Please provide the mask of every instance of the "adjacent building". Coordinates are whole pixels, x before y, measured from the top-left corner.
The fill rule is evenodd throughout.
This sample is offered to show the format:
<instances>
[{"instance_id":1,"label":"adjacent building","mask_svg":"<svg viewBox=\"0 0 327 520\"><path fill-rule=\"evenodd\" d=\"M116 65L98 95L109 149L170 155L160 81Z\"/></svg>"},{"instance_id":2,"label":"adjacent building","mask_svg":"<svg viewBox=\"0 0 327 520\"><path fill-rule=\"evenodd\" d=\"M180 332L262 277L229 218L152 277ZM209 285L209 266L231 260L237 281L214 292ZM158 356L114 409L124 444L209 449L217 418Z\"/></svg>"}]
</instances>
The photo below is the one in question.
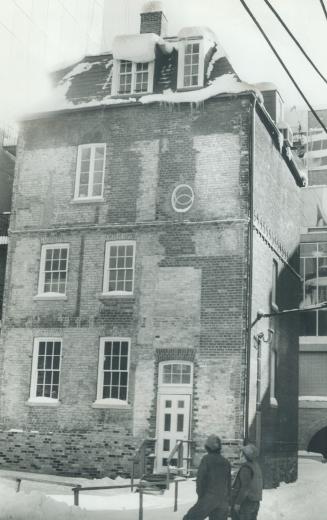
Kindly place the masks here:
<instances>
[{"instance_id":1,"label":"adjacent building","mask_svg":"<svg viewBox=\"0 0 327 520\"><path fill-rule=\"evenodd\" d=\"M116 37L112 53L88 57L54 75L55 91L47 106L23 121L18 145L1 350L2 381L0 415L0 462L7 467L88 476L129 474L132 460L138 448L148 441L155 472L163 472L175 443L183 440L185 465L196 465L207 434L220 433L228 456L237 457L239 445L251 439L259 444L266 487L297 478L298 326L296 314L261 316L299 306L300 282L298 248L300 228L300 193L304 180L286 137L282 135L278 92L243 83L235 73L215 35L204 27L183 28L176 37L166 37L166 16L151 4L141 15L141 34Z\"/></svg>"},{"instance_id":2,"label":"adjacent building","mask_svg":"<svg viewBox=\"0 0 327 520\"><path fill-rule=\"evenodd\" d=\"M304 156L308 169L308 187L302 191L303 206L302 217L301 256L301 274L303 278L302 306L314 305L327 301L327 158L327 136L311 112L309 112L306 133L307 151ZM327 457L327 420L326 415L327 399L326 374L327 362L327 313L325 309L310 312L302 315L301 320L300 354L299 397L299 445L301 449L318 452ZM327 110L319 110L317 115L327 124Z\"/></svg>"}]
</instances>

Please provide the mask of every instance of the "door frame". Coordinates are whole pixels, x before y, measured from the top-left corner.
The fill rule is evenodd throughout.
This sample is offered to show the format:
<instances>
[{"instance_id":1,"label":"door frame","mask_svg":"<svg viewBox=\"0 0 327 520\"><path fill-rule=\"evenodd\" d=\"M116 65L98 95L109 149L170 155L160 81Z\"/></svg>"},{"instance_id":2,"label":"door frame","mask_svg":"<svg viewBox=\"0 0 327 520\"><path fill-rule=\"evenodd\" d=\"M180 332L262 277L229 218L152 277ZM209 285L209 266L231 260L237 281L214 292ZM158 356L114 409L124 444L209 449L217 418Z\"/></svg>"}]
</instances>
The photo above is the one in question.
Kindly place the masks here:
<instances>
[{"instance_id":1,"label":"door frame","mask_svg":"<svg viewBox=\"0 0 327 520\"><path fill-rule=\"evenodd\" d=\"M176 396L181 395L190 395L189 423L188 426L188 436L190 439L192 421L193 399L193 380L194 364L192 361L176 360L165 360L158 363L158 386L156 402L157 409L156 416L156 438L157 440L155 454L155 471L158 471L158 451L159 443L158 445L160 417L160 397L164 395L172 395ZM177 365L175 364L191 366L189 383L184 383L176 384L163 382L163 368L167 365Z\"/></svg>"}]
</instances>

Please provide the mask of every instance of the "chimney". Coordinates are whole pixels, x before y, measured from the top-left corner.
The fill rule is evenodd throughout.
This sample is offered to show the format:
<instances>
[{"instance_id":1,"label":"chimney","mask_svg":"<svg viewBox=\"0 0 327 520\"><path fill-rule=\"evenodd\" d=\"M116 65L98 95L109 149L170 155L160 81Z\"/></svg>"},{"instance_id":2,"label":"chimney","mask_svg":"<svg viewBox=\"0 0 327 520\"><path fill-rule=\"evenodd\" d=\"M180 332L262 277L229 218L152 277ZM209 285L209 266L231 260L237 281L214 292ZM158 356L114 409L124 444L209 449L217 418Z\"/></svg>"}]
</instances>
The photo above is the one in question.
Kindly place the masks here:
<instances>
[{"instance_id":1,"label":"chimney","mask_svg":"<svg viewBox=\"0 0 327 520\"><path fill-rule=\"evenodd\" d=\"M160 1L150 1L145 4L141 13L140 34L147 33L154 33L160 36L166 36L167 28L167 20L164 14L162 9L162 5Z\"/></svg>"}]
</instances>

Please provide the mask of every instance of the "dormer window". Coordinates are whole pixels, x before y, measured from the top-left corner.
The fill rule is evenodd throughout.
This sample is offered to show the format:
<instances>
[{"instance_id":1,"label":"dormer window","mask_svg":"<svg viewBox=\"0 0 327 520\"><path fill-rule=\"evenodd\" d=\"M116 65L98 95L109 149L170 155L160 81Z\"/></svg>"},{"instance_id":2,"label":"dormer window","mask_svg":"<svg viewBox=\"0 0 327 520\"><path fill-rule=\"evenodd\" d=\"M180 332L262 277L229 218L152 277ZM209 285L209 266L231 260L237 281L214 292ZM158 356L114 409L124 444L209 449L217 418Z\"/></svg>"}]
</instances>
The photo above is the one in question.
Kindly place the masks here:
<instances>
[{"instance_id":1,"label":"dormer window","mask_svg":"<svg viewBox=\"0 0 327 520\"><path fill-rule=\"evenodd\" d=\"M185 88L195 88L204 86L203 85L204 65L202 40L184 40L180 42L178 65L178 88L182 89Z\"/></svg>"},{"instance_id":2,"label":"dormer window","mask_svg":"<svg viewBox=\"0 0 327 520\"><path fill-rule=\"evenodd\" d=\"M116 65L116 90L116 94L121 95L151 93L153 90L153 76L154 62L140 63L124 60L117 60Z\"/></svg>"}]
</instances>

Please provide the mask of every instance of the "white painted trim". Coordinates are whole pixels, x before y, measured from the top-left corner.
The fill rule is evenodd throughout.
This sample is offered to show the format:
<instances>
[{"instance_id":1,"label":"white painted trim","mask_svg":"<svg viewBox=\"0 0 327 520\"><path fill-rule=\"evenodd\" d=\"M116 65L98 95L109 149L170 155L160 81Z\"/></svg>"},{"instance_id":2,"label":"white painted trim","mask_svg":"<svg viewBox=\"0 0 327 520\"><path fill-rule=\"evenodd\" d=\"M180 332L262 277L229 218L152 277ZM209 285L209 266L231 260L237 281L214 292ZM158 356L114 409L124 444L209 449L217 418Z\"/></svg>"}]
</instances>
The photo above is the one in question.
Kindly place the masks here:
<instances>
[{"instance_id":1,"label":"white painted trim","mask_svg":"<svg viewBox=\"0 0 327 520\"><path fill-rule=\"evenodd\" d=\"M327 344L327 336L300 336L299 339L299 343L304 345L305 344L313 344L311 343L318 344Z\"/></svg>"},{"instance_id":2,"label":"white painted trim","mask_svg":"<svg viewBox=\"0 0 327 520\"><path fill-rule=\"evenodd\" d=\"M158 392L166 394L193 394L193 371L194 363L190 361L178 360L166 360L160 362L158 368ZM167 383L163 383L163 367L167 365L173 365L171 364L187 365L191 367L190 379L190 383L172 384Z\"/></svg>"},{"instance_id":3,"label":"white painted trim","mask_svg":"<svg viewBox=\"0 0 327 520\"><path fill-rule=\"evenodd\" d=\"M135 269L136 240L118 240L116 241L106 241L105 246L105 257L104 266L103 285L103 289L102 296L106 297L107 296L118 296L133 295L134 291ZM133 272L132 287L132 291L109 291L109 261L110 257L109 254L111 246L129 246L129 245L133 246L133 259L132 266Z\"/></svg>"},{"instance_id":4,"label":"white painted trim","mask_svg":"<svg viewBox=\"0 0 327 520\"><path fill-rule=\"evenodd\" d=\"M120 76L120 65L121 61L127 61L114 59L113 62L112 88L112 95L122 97L134 95L144 95L148 94L153 93L154 73L154 69L155 61L147 62L148 66L148 86L146 92L135 92L136 80L136 62L132 62L132 77L131 92L123 94L119 92Z\"/></svg>"},{"instance_id":5,"label":"white painted trim","mask_svg":"<svg viewBox=\"0 0 327 520\"><path fill-rule=\"evenodd\" d=\"M103 399L103 389L104 371L103 367L104 359L104 346L106 341L112 341L127 342L128 344L127 374L127 384L126 401L126 405L128 405L129 390L130 378L130 356L131 342L130 338L124 337L109 337L100 337L99 355L98 362L98 369L97 392L96 401L91 405L95 408L106 407L104 408L110 407L125 406L122 402L122 400L118 400L117 405L113 404L113 398Z\"/></svg>"},{"instance_id":6,"label":"white painted trim","mask_svg":"<svg viewBox=\"0 0 327 520\"><path fill-rule=\"evenodd\" d=\"M55 336L57 337L35 337L33 345L33 354L31 374L30 392L30 396L26 404L30 404L32 407L35 404L46 406L52 403L59 403L60 383L61 370L62 350L63 343L62 341L62 337ZM39 343L43 341L46 342L54 341L52 342L60 342L61 344L60 353L59 374L58 397L54 399L48 397L46 402L43 396L39 398L36 395L37 377L38 351Z\"/></svg>"},{"instance_id":7,"label":"white painted trim","mask_svg":"<svg viewBox=\"0 0 327 520\"><path fill-rule=\"evenodd\" d=\"M275 348L271 347L270 350L270 404L274 406L278 405L278 403L276 397L276 371L277 353Z\"/></svg>"},{"instance_id":8,"label":"white painted trim","mask_svg":"<svg viewBox=\"0 0 327 520\"><path fill-rule=\"evenodd\" d=\"M33 298L34 301L54 301L58 300L61 301L67 301L68 299L66 295L65 294L57 293L44 293L42 294L38 294L35 296Z\"/></svg>"},{"instance_id":9,"label":"white painted trim","mask_svg":"<svg viewBox=\"0 0 327 520\"><path fill-rule=\"evenodd\" d=\"M204 78L204 45L203 38L191 38L187 39L184 39L178 42L178 60L177 83L177 88L180 89L192 90L203 86ZM184 86L184 73L185 51L185 46L190 43L192 44L197 43L199 44L199 62L198 83L197 85L189 86Z\"/></svg>"},{"instance_id":10,"label":"white painted trim","mask_svg":"<svg viewBox=\"0 0 327 520\"><path fill-rule=\"evenodd\" d=\"M35 397L36 398L32 398L28 399L25 404L28 406L33 407L41 406L42 407L56 407L60 406L61 402L57 399L54 399L50 400L47 402L40 400L43 398L39 398Z\"/></svg>"},{"instance_id":11,"label":"white painted trim","mask_svg":"<svg viewBox=\"0 0 327 520\"><path fill-rule=\"evenodd\" d=\"M76 169L75 184L74 197L73 201L86 201L103 199L104 183L104 177L106 162L106 143L90 143L86 144L78 145L77 158ZM101 195L92 196L91 191L93 187L94 170L95 158L95 148L99 147L103 148L104 154L103 159L102 186ZM87 197L83 197L79 196L80 179L81 169L81 165L82 151L89 148L91 152L90 155L89 180L88 181L88 193Z\"/></svg>"},{"instance_id":12,"label":"white painted trim","mask_svg":"<svg viewBox=\"0 0 327 520\"><path fill-rule=\"evenodd\" d=\"M69 249L70 243L52 243L50 244L43 244L41 248L41 253L39 274L38 293L35 298L39 300L41 296L49 294L51 296L47 296L47 299L53 299L55 294L60 296L59 300L60 298L66 296L67 285L69 268ZM65 293L44 293L45 273L45 263L46 251L50 249L57 249L55 248L67 249L67 265L66 276ZM54 297L57 298L57 296Z\"/></svg>"}]
</instances>

